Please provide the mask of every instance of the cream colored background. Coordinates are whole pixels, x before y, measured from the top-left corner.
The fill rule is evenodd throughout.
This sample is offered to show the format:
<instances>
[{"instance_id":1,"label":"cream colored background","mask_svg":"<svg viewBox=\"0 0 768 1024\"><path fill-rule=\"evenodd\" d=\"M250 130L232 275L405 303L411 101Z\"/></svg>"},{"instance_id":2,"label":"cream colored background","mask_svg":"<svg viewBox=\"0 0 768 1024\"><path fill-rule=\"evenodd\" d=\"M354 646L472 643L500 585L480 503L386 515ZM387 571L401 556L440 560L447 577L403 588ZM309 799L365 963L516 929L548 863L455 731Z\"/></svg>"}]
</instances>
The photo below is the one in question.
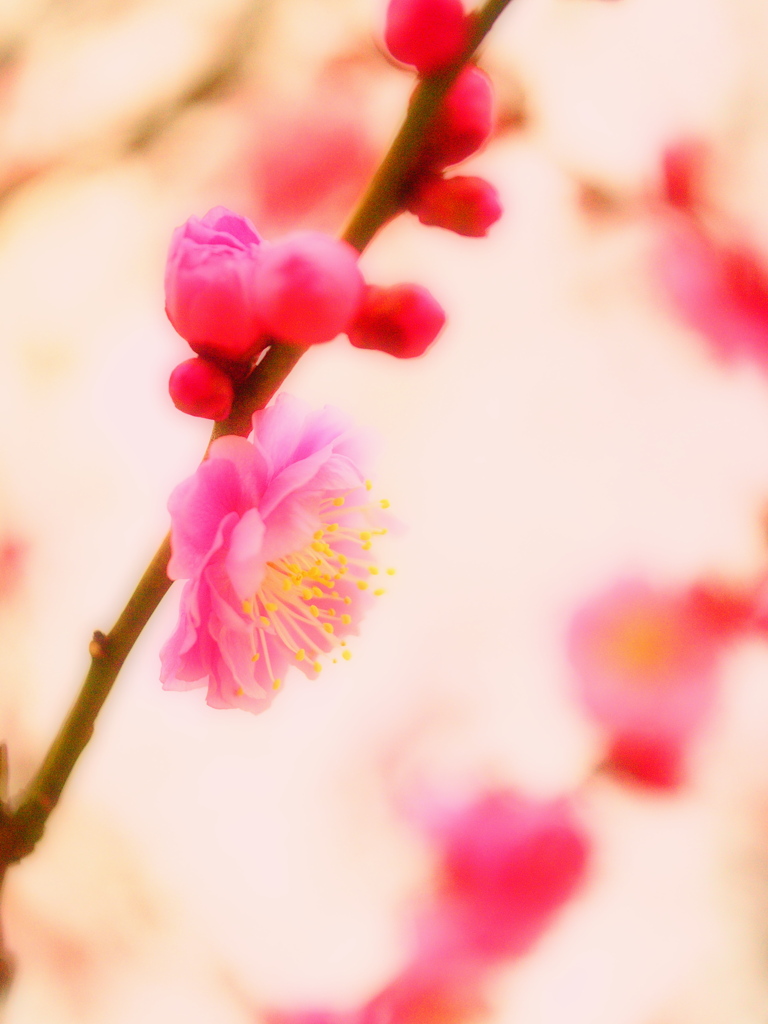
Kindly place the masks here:
<instances>
[{"instance_id":1,"label":"cream colored background","mask_svg":"<svg viewBox=\"0 0 768 1024\"><path fill-rule=\"evenodd\" d=\"M581 787L598 752L597 738L570 699L561 639L570 609L628 570L675 584L712 572L750 579L766 562L761 519L768 493L768 383L749 367L725 373L662 303L648 269L657 225L634 209L651 186L661 147L679 135L703 135L715 148L711 193L767 252L768 12L757 0L514 0L487 47L486 63L503 87L520 82L531 114L527 131L504 135L470 166L498 184L508 213L486 241L465 240L400 219L385 230L362 260L370 279L428 285L449 311L449 328L426 359L405 364L337 342L310 352L287 386L313 403L339 404L382 438L376 485L409 529L390 549L399 573L356 644L354 659L312 684L297 676L264 717L207 709L202 692L163 694L156 653L174 623L174 597L169 598L138 643L38 852L9 876L4 917L21 969L5 1014L9 1024L258 1022L263 1005L354 1005L390 976L404 955L408 903L429 875L429 855L393 806L414 779L461 787L502 782L544 795ZM248 5L225 0L1 0L0 28L17 55L0 84L0 462L0 528L29 543L29 570L20 592L0 609L0 694L15 786L23 783L75 692L93 628L108 628L166 527L165 499L176 482L194 469L208 426L177 413L165 395L167 374L186 351L163 315L162 271L171 228L217 203L244 209L248 143L264 108L301 102L328 58L361 52L371 75L363 100L381 143L396 129L409 79L377 64L367 41L383 10L362 0L287 0L258 9L241 88L176 110L177 99L226 49ZM694 784L680 797L655 799L592 783L581 802L597 848L592 882L527 961L499 975L492 994L502 1024L762 1024L766 1018L768 650L742 645L728 660L720 715L698 749ZM147 147L127 149L134 129L156 108L179 115ZM630 203L615 214L589 215L579 200L582 181Z\"/></svg>"}]
</instances>

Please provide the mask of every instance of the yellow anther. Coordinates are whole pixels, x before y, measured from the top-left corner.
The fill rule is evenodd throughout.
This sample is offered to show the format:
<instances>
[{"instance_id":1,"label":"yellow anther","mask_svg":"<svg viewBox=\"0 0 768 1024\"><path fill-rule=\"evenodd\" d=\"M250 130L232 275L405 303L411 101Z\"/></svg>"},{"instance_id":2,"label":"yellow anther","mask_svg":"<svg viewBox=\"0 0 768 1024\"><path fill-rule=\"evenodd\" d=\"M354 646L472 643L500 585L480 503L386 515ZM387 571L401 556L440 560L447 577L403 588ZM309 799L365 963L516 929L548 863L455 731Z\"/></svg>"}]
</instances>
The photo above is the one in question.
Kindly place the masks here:
<instances>
[{"instance_id":1,"label":"yellow anther","mask_svg":"<svg viewBox=\"0 0 768 1024\"><path fill-rule=\"evenodd\" d=\"M335 590L331 593L331 597L335 599L340 599L340 594L336 591Z\"/></svg>"},{"instance_id":2,"label":"yellow anther","mask_svg":"<svg viewBox=\"0 0 768 1024\"><path fill-rule=\"evenodd\" d=\"M365 486L366 490L370 491L371 490L373 486L372 481L368 480L365 481Z\"/></svg>"},{"instance_id":3,"label":"yellow anther","mask_svg":"<svg viewBox=\"0 0 768 1024\"><path fill-rule=\"evenodd\" d=\"M313 667L314 670L319 673L322 669L322 665L318 662L314 662Z\"/></svg>"},{"instance_id":4,"label":"yellow anther","mask_svg":"<svg viewBox=\"0 0 768 1024\"><path fill-rule=\"evenodd\" d=\"M325 546L322 542L318 541L313 541L311 546L314 551L319 552L323 552Z\"/></svg>"},{"instance_id":5,"label":"yellow anther","mask_svg":"<svg viewBox=\"0 0 768 1024\"><path fill-rule=\"evenodd\" d=\"M334 608L328 608L325 613L329 616L335 616L336 613Z\"/></svg>"},{"instance_id":6,"label":"yellow anther","mask_svg":"<svg viewBox=\"0 0 768 1024\"><path fill-rule=\"evenodd\" d=\"M319 616L319 608L315 605L311 605L309 609L311 615L315 617Z\"/></svg>"},{"instance_id":7,"label":"yellow anther","mask_svg":"<svg viewBox=\"0 0 768 1024\"><path fill-rule=\"evenodd\" d=\"M341 622L345 625L347 625L351 623L351 616L347 614L343 614L341 617Z\"/></svg>"},{"instance_id":8,"label":"yellow anther","mask_svg":"<svg viewBox=\"0 0 768 1024\"><path fill-rule=\"evenodd\" d=\"M269 618L268 618L264 616L260 616L260 620L261 624L265 625L269 625L271 624Z\"/></svg>"},{"instance_id":9,"label":"yellow anther","mask_svg":"<svg viewBox=\"0 0 768 1024\"><path fill-rule=\"evenodd\" d=\"M313 595L311 588L303 588L302 592L302 596L305 600L309 600Z\"/></svg>"},{"instance_id":10,"label":"yellow anther","mask_svg":"<svg viewBox=\"0 0 768 1024\"><path fill-rule=\"evenodd\" d=\"M374 590L374 596L380 596L386 593L385 589L381 588Z\"/></svg>"},{"instance_id":11,"label":"yellow anther","mask_svg":"<svg viewBox=\"0 0 768 1024\"><path fill-rule=\"evenodd\" d=\"M347 564L348 560L346 556L342 554L338 554L338 561L342 566Z\"/></svg>"},{"instance_id":12,"label":"yellow anther","mask_svg":"<svg viewBox=\"0 0 768 1024\"><path fill-rule=\"evenodd\" d=\"M358 580L357 585L358 589L362 590L366 590L368 588L368 584L367 581L363 580Z\"/></svg>"},{"instance_id":13,"label":"yellow anther","mask_svg":"<svg viewBox=\"0 0 768 1024\"><path fill-rule=\"evenodd\" d=\"M315 540L321 540L324 534L323 530L317 530L314 534L313 536Z\"/></svg>"},{"instance_id":14,"label":"yellow anther","mask_svg":"<svg viewBox=\"0 0 768 1024\"><path fill-rule=\"evenodd\" d=\"M351 597L347 596L346 595L343 599L344 604L349 605L353 602L352 601Z\"/></svg>"},{"instance_id":15,"label":"yellow anther","mask_svg":"<svg viewBox=\"0 0 768 1024\"><path fill-rule=\"evenodd\" d=\"M343 506L345 501L344 497L337 497L332 500L332 504L337 507Z\"/></svg>"},{"instance_id":16,"label":"yellow anther","mask_svg":"<svg viewBox=\"0 0 768 1024\"><path fill-rule=\"evenodd\" d=\"M362 541L366 541L370 540L371 536L371 533L367 531L363 531L361 532L360 532L359 536Z\"/></svg>"},{"instance_id":17,"label":"yellow anther","mask_svg":"<svg viewBox=\"0 0 768 1024\"><path fill-rule=\"evenodd\" d=\"M260 653L254 653L251 659L253 663L254 662L258 661L260 657Z\"/></svg>"},{"instance_id":18,"label":"yellow anther","mask_svg":"<svg viewBox=\"0 0 768 1024\"><path fill-rule=\"evenodd\" d=\"M346 574L347 570L347 567L342 565L339 570L337 576L340 577Z\"/></svg>"},{"instance_id":19,"label":"yellow anther","mask_svg":"<svg viewBox=\"0 0 768 1024\"><path fill-rule=\"evenodd\" d=\"M378 567L374 566L370 566L369 569L369 573L372 575L376 575L380 572L379 571Z\"/></svg>"},{"instance_id":20,"label":"yellow anther","mask_svg":"<svg viewBox=\"0 0 768 1024\"><path fill-rule=\"evenodd\" d=\"M323 630L330 634L334 632L334 628L332 624L330 623L324 623L322 626Z\"/></svg>"},{"instance_id":21,"label":"yellow anther","mask_svg":"<svg viewBox=\"0 0 768 1024\"><path fill-rule=\"evenodd\" d=\"M247 616L252 614L253 607L251 602L247 600L242 601L242 607L243 611Z\"/></svg>"},{"instance_id":22,"label":"yellow anther","mask_svg":"<svg viewBox=\"0 0 768 1024\"><path fill-rule=\"evenodd\" d=\"M316 586L312 588L312 590L313 594L318 597L322 597L323 596L323 592L322 591L319 587Z\"/></svg>"},{"instance_id":23,"label":"yellow anther","mask_svg":"<svg viewBox=\"0 0 768 1024\"><path fill-rule=\"evenodd\" d=\"M265 604L265 608L268 612L272 612L276 611L278 607L276 603L266 602Z\"/></svg>"},{"instance_id":24,"label":"yellow anther","mask_svg":"<svg viewBox=\"0 0 768 1024\"><path fill-rule=\"evenodd\" d=\"M352 656L352 652L348 650L344 650L342 653L342 657L346 660L350 660Z\"/></svg>"},{"instance_id":25,"label":"yellow anther","mask_svg":"<svg viewBox=\"0 0 768 1024\"><path fill-rule=\"evenodd\" d=\"M333 524L329 524L326 528L326 532L331 533L337 531L339 527L339 523L331 523Z\"/></svg>"},{"instance_id":26,"label":"yellow anther","mask_svg":"<svg viewBox=\"0 0 768 1024\"><path fill-rule=\"evenodd\" d=\"M380 501L380 505L382 509L386 509L390 507L390 501L386 499L381 499Z\"/></svg>"},{"instance_id":27,"label":"yellow anther","mask_svg":"<svg viewBox=\"0 0 768 1024\"><path fill-rule=\"evenodd\" d=\"M344 640L342 640L341 639L340 644L342 647L346 647L347 646L347 642Z\"/></svg>"},{"instance_id":28,"label":"yellow anther","mask_svg":"<svg viewBox=\"0 0 768 1024\"><path fill-rule=\"evenodd\" d=\"M306 653L304 649L298 649L295 656L297 661L305 660Z\"/></svg>"},{"instance_id":29,"label":"yellow anther","mask_svg":"<svg viewBox=\"0 0 768 1024\"><path fill-rule=\"evenodd\" d=\"M239 697L244 695L244 691L242 687L237 687L236 692L235 690L235 695Z\"/></svg>"},{"instance_id":30,"label":"yellow anther","mask_svg":"<svg viewBox=\"0 0 768 1024\"><path fill-rule=\"evenodd\" d=\"M292 584L291 580L287 579L282 583L282 589L287 592L292 589Z\"/></svg>"},{"instance_id":31,"label":"yellow anther","mask_svg":"<svg viewBox=\"0 0 768 1024\"><path fill-rule=\"evenodd\" d=\"M387 568L386 573L391 576L396 574L396 569L394 568Z\"/></svg>"},{"instance_id":32,"label":"yellow anther","mask_svg":"<svg viewBox=\"0 0 768 1024\"><path fill-rule=\"evenodd\" d=\"M282 682L280 678L276 678L275 680L274 678L272 685L274 690L279 690L279 689L282 684Z\"/></svg>"},{"instance_id":33,"label":"yellow anther","mask_svg":"<svg viewBox=\"0 0 768 1024\"><path fill-rule=\"evenodd\" d=\"M372 542L368 541L361 545L363 550L370 550L372 546Z\"/></svg>"}]
</instances>

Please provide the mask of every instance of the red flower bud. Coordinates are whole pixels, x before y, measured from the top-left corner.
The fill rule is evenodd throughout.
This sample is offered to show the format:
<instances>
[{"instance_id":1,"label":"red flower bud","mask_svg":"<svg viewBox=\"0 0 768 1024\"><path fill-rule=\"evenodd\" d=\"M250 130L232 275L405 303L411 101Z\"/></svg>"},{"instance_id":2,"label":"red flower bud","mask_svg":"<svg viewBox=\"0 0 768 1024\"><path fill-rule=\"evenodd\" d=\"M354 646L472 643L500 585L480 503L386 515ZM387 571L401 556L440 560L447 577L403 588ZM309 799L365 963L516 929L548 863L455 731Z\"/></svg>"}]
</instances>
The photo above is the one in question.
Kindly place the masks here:
<instances>
[{"instance_id":1,"label":"red flower bud","mask_svg":"<svg viewBox=\"0 0 768 1024\"><path fill-rule=\"evenodd\" d=\"M503 211L497 190L486 180L473 176L458 176L447 179L432 174L423 180L408 203L408 209L417 216L422 224L444 228L465 236L484 237L490 228L501 216Z\"/></svg>"},{"instance_id":2,"label":"red flower bud","mask_svg":"<svg viewBox=\"0 0 768 1024\"><path fill-rule=\"evenodd\" d=\"M345 330L358 310L364 286L363 279L357 264L357 253L349 244L318 232L305 231L291 234L265 249L256 269L255 284L259 313L268 332L283 341L299 345L309 345L329 341Z\"/></svg>"},{"instance_id":3,"label":"red flower bud","mask_svg":"<svg viewBox=\"0 0 768 1024\"><path fill-rule=\"evenodd\" d=\"M387 12L385 32L385 42L390 52L397 60L415 67L421 75L429 75L441 69L460 56L467 42L468 22L461 0L390 0Z\"/></svg>"},{"instance_id":4,"label":"red flower bud","mask_svg":"<svg viewBox=\"0 0 768 1024\"><path fill-rule=\"evenodd\" d=\"M400 358L410 358L422 355L437 336L444 325L446 317L442 308L425 288L412 284L400 284L389 288L367 286L358 315L348 329L350 341L355 347L380 350Z\"/></svg>"},{"instance_id":5,"label":"red flower bud","mask_svg":"<svg viewBox=\"0 0 768 1024\"><path fill-rule=\"evenodd\" d=\"M463 69L446 96L435 120L427 131L419 164L426 169L440 169L457 163L467 158L479 149L489 138L493 127L493 94L491 82L487 75L471 63Z\"/></svg>"},{"instance_id":6,"label":"red flower bud","mask_svg":"<svg viewBox=\"0 0 768 1024\"><path fill-rule=\"evenodd\" d=\"M202 357L195 357L179 364L172 372L169 382L169 391L175 406L181 411L191 415L218 421L226 419L230 412L234 396L233 384L229 376L214 363Z\"/></svg>"}]
</instances>

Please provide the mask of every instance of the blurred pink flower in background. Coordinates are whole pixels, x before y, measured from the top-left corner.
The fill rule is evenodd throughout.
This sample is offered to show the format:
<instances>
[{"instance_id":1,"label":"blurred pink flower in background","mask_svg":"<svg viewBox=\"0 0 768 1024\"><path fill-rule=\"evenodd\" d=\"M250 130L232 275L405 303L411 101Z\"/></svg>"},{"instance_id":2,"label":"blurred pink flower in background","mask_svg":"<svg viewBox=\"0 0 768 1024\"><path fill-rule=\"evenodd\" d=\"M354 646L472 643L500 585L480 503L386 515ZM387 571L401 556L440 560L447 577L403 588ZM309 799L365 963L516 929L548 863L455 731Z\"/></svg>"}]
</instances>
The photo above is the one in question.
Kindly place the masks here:
<instances>
[{"instance_id":1,"label":"blurred pink flower in background","mask_svg":"<svg viewBox=\"0 0 768 1024\"><path fill-rule=\"evenodd\" d=\"M172 521L172 555L168 571L172 579L186 579L178 628L161 652L163 684L167 689L187 689L208 684L207 702L214 707L241 707L258 713L268 707L289 665L295 665L312 679L322 670L321 656L347 646L344 637L355 633L370 600L368 579L379 571L369 554L374 536L381 533L376 507L370 502L362 467L366 459L366 445L344 416L330 406L314 413L298 400L283 393L271 407L253 415L254 441L234 436L221 437L211 446L209 459L173 491L169 503Z\"/></svg>"},{"instance_id":2,"label":"blurred pink flower in background","mask_svg":"<svg viewBox=\"0 0 768 1024\"><path fill-rule=\"evenodd\" d=\"M655 275L680 316L706 339L715 358L725 363L748 360L768 372L768 264L742 230L706 201L704 176L711 158L707 147L698 140L684 140L668 148L662 156L660 197L663 203L661 239L655 255Z\"/></svg>"},{"instance_id":3,"label":"blurred pink flower in background","mask_svg":"<svg viewBox=\"0 0 768 1024\"><path fill-rule=\"evenodd\" d=\"M711 712L716 696L719 658L728 642L751 623L752 598L717 587L695 586L679 591L656 590L640 578L623 579L581 607L572 618L568 638L568 650L578 699L609 735L608 767L630 774L635 780L658 788L675 788L684 780L684 752Z\"/></svg>"}]
</instances>

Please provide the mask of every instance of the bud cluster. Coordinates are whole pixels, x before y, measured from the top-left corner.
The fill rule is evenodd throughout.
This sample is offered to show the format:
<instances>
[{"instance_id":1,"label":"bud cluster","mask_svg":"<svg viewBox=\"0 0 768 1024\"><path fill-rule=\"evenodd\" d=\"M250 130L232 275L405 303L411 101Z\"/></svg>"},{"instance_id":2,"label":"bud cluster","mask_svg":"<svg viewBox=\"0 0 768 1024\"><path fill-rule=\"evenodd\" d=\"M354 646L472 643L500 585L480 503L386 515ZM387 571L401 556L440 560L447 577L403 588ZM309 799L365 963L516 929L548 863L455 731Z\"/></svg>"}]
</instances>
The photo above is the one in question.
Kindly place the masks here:
<instances>
[{"instance_id":1,"label":"bud cluster","mask_svg":"<svg viewBox=\"0 0 768 1024\"><path fill-rule=\"evenodd\" d=\"M493 127L493 91L488 75L470 63L457 76L427 132L413 172L409 178L403 205L425 225L441 227L465 236L483 237L502 214L498 193L490 183L479 177L444 177L445 169L461 162L477 152L490 137ZM389 52L399 61L414 66L420 75L440 74L461 58L469 44L471 17L465 13L460 0L390 0L384 36Z\"/></svg>"},{"instance_id":2,"label":"bud cluster","mask_svg":"<svg viewBox=\"0 0 768 1024\"><path fill-rule=\"evenodd\" d=\"M424 287L405 284L387 288L366 285L357 262L358 253L347 243L318 232L297 232L271 243L262 240L249 220L217 206L200 219L192 217L173 234L165 275L166 311L172 324L197 355L174 369L168 386L175 405L184 413L219 420L226 419L231 409L235 383L247 376L259 352L272 340L303 347L330 341L345 332L357 347L379 349L404 359L423 354L446 322L443 310Z\"/></svg>"}]
</instances>

